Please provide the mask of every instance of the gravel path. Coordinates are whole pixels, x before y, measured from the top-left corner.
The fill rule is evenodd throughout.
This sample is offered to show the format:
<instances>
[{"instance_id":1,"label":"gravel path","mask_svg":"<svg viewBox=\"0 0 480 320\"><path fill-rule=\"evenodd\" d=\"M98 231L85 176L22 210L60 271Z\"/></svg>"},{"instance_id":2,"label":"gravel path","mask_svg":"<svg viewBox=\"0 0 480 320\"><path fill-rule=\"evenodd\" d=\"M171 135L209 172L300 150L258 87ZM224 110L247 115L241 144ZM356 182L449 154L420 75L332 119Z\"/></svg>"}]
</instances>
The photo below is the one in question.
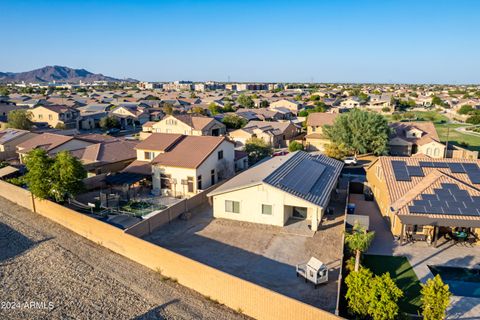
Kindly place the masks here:
<instances>
[{"instance_id":1,"label":"gravel path","mask_svg":"<svg viewBox=\"0 0 480 320\"><path fill-rule=\"evenodd\" d=\"M162 280L160 275L136 263L95 244L44 218L18 206L0 197L0 319L182 319L244 319L247 318L223 306L209 300L197 293L169 280Z\"/></svg>"}]
</instances>

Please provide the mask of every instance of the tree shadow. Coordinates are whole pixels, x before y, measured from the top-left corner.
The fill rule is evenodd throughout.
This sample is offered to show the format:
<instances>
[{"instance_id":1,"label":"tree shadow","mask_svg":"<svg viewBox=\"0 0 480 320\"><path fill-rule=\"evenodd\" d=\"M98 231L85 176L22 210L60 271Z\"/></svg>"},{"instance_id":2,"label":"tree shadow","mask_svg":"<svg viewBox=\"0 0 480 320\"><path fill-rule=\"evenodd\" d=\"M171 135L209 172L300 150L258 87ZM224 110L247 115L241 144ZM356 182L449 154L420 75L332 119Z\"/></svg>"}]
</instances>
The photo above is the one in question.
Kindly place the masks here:
<instances>
[{"instance_id":1,"label":"tree shadow","mask_svg":"<svg viewBox=\"0 0 480 320\"><path fill-rule=\"evenodd\" d=\"M180 302L180 300L178 299L174 299L172 300L167 302L147 311L147 312L132 319L137 320L162 320L167 319L167 317L163 315L165 311L165 309L169 306Z\"/></svg>"},{"instance_id":2,"label":"tree shadow","mask_svg":"<svg viewBox=\"0 0 480 320\"><path fill-rule=\"evenodd\" d=\"M43 239L39 241L34 241L29 238L25 236L21 233L7 225L3 223L0 223L0 263L5 262L14 258L20 255L29 250L40 243L52 239L51 237Z\"/></svg>"}]
</instances>

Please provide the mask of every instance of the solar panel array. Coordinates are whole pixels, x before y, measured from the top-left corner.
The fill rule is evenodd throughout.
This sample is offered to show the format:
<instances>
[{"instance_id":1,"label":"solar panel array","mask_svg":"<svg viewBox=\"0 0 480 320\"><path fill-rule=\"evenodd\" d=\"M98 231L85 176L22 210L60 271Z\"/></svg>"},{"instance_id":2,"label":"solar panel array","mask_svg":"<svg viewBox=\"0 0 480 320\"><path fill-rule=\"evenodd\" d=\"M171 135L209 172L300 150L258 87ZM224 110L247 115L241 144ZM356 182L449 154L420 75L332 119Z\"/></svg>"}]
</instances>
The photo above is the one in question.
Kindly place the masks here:
<instances>
[{"instance_id":1,"label":"solar panel array","mask_svg":"<svg viewBox=\"0 0 480 320\"><path fill-rule=\"evenodd\" d=\"M325 170L326 166L317 161L309 159L303 159L300 163L283 178L280 182L280 184L290 189L294 190L303 194L308 194L309 192Z\"/></svg>"},{"instance_id":2,"label":"solar panel array","mask_svg":"<svg viewBox=\"0 0 480 320\"><path fill-rule=\"evenodd\" d=\"M396 180L399 181L411 181L411 177L423 177L424 175L423 168L444 168L449 169L453 173L462 173L467 174L470 180L473 184L480 184L480 169L476 163L455 163L438 161L420 161L419 166L415 166L407 165L405 161L397 160L392 161L392 166Z\"/></svg>"},{"instance_id":3,"label":"solar panel array","mask_svg":"<svg viewBox=\"0 0 480 320\"><path fill-rule=\"evenodd\" d=\"M442 183L442 187L439 189L434 189L434 194L422 194L421 199L413 201L413 205L409 206L410 213L427 214L444 214L470 216L480 216L480 196L470 196L467 191L459 188L458 185L451 183Z\"/></svg>"}]
</instances>

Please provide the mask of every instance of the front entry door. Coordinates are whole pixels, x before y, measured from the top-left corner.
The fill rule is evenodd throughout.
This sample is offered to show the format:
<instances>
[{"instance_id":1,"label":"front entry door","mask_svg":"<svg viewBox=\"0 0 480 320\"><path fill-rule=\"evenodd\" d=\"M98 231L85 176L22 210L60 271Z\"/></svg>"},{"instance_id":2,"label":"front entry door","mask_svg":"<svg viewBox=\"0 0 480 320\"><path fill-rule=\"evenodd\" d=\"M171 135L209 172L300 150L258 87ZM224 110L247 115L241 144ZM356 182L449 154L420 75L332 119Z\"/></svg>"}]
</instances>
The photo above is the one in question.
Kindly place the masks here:
<instances>
[{"instance_id":1,"label":"front entry door","mask_svg":"<svg viewBox=\"0 0 480 320\"><path fill-rule=\"evenodd\" d=\"M306 219L307 217L307 208L299 207L293 207L293 218L302 219Z\"/></svg>"}]
</instances>

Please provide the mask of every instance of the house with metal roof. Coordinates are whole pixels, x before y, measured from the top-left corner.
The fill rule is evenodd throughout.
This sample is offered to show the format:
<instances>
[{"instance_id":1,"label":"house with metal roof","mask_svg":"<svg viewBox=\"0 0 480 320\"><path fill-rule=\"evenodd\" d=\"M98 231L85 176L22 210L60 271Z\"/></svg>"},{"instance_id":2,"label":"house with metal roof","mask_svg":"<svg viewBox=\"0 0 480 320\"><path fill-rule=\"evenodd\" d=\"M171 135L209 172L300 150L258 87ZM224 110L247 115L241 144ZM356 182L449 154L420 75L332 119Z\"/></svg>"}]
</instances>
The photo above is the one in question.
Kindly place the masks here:
<instances>
[{"instance_id":1,"label":"house with metal roof","mask_svg":"<svg viewBox=\"0 0 480 320\"><path fill-rule=\"evenodd\" d=\"M280 226L285 226L290 219L309 220L312 230L316 231L329 203L332 194L336 188L338 178L343 167L343 163L322 155L312 155L302 151L298 151L284 156L274 157L255 166L245 171L226 182L207 195L213 201L213 217Z\"/></svg>"}]
</instances>

